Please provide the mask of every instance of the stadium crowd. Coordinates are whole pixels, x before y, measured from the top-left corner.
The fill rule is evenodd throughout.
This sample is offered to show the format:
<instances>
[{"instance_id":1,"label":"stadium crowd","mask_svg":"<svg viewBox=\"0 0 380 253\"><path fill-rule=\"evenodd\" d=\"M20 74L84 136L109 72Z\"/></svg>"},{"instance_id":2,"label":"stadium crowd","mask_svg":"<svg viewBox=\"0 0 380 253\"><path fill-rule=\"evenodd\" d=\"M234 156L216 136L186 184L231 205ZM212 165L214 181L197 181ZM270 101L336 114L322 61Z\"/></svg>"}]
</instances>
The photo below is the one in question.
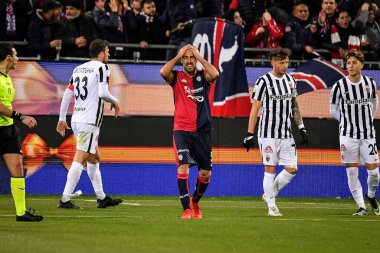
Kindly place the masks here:
<instances>
[{"instance_id":1,"label":"stadium crowd","mask_svg":"<svg viewBox=\"0 0 380 253\"><path fill-rule=\"evenodd\" d=\"M177 54L176 50L151 49L150 44L175 45L180 48L190 41L194 20L203 17L223 17L243 27L246 48L275 48L280 46L291 49L293 59L309 59L318 55L314 49L325 49L331 51L322 56L339 64L349 49L359 49L364 52L366 60L377 62L380 58L380 43L379 8L380 0L220 0L57 0L5 0L0 2L0 41L28 41L28 47L16 46L20 56L35 56L40 55L42 60L54 60L59 50L61 56L72 57L88 57L88 45L96 38L106 39L111 43L130 43L139 44L139 48L111 47L111 57L118 59L133 59L137 51L140 60L169 60ZM267 52L248 52L247 58L268 58Z\"/></svg>"}]
</instances>

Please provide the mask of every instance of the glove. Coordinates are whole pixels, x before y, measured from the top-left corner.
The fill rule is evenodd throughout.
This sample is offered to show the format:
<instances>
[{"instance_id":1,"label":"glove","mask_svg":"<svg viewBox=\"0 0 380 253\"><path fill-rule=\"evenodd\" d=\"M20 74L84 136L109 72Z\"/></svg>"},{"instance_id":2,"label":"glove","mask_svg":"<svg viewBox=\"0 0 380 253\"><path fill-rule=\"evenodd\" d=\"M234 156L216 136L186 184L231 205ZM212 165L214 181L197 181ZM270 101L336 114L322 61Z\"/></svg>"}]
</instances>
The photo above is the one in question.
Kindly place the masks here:
<instances>
[{"instance_id":1,"label":"glove","mask_svg":"<svg viewBox=\"0 0 380 253\"><path fill-rule=\"evenodd\" d=\"M248 132L246 136L243 141L242 145L247 149L247 153L251 147L253 150L254 139L253 134Z\"/></svg>"},{"instance_id":2,"label":"glove","mask_svg":"<svg viewBox=\"0 0 380 253\"><path fill-rule=\"evenodd\" d=\"M300 131L302 142L301 140L301 145L308 145L309 141L308 132L307 134L306 128L305 129L304 127L299 129Z\"/></svg>"}]
</instances>

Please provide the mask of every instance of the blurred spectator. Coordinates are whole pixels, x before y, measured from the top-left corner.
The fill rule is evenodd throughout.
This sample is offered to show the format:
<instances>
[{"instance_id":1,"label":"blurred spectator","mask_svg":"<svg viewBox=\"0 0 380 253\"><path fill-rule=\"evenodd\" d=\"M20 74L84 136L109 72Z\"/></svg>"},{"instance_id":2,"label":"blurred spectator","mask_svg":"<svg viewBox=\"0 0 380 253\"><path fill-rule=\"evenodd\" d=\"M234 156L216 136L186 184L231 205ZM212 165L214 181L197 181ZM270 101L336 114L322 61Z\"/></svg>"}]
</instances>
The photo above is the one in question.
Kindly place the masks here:
<instances>
[{"instance_id":1,"label":"blurred spectator","mask_svg":"<svg viewBox=\"0 0 380 253\"><path fill-rule=\"evenodd\" d=\"M281 24L277 24L268 11L263 13L261 22L254 25L251 30L246 37L246 44L258 48L276 48L280 46L280 42L284 34L284 26ZM266 53L257 53L254 58L267 58L268 54Z\"/></svg>"},{"instance_id":2,"label":"blurred spectator","mask_svg":"<svg viewBox=\"0 0 380 253\"><path fill-rule=\"evenodd\" d=\"M95 24L99 25L98 24L99 16L104 10L105 12L105 4L106 0L94 0L94 3L95 5L93 9L86 12L85 15L86 17L91 18L94 20Z\"/></svg>"},{"instance_id":3,"label":"blurred spectator","mask_svg":"<svg viewBox=\"0 0 380 253\"><path fill-rule=\"evenodd\" d=\"M63 38L62 51L61 56L80 57L90 57L88 51L88 47L92 40L100 37L98 30L95 23L93 19L84 16L82 12L84 7L81 1L75 0L68 0L66 6L65 19L63 23L64 31Z\"/></svg>"},{"instance_id":4,"label":"blurred spectator","mask_svg":"<svg viewBox=\"0 0 380 253\"><path fill-rule=\"evenodd\" d=\"M197 12L197 16L200 17L221 17L223 12L222 11L222 1L220 0L196 0Z\"/></svg>"},{"instance_id":5,"label":"blurred spectator","mask_svg":"<svg viewBox=\"0 0 380 253\"><path fill-rule=\"evenodd\" d=\"M334 0L323 0L322 3L321 9L318 15L318 16L312 18L312 24L317 24L318 34L319 47L325 49L332 51L336 49L336 45L332 45L331 38L331 30L332 26L335 22L335 15L337 7L336 1ZM325 58L329 59L331 58L331 54L322 54Z\"/></svg>"},{"instance_id":6,"label":"blurred spectator","mask_svg":"<svg viewBox=\"0 0 380 253\"><path fill-rule=\"evenodd\" d=\"M373 2L370 6L368 3L364 3L361 8L360 12L356 19L351 23L356 29L360 31L360 36L361 50L365 55L365 59L369 61L380 60L380 26L376 19L376 13L378 13L378 6Z\"/></svg>"},{"instance_id":7,"label":"blurred spectator","mask_svg":"<svg viewBox=\"0 0 380 253\"><path fill-rule=\"evenodd\" d=\"M29 51L31 56L35 56L40 53L42 59L47 60L51 60L55 59L57 52L61 50L62 39L63 33L63 26L61 20L62 4L54 0L45 0L41 7L43 9L38 9L34 14L31 19L28 31Z\"/></svg>"},{"instance_id":8,"label":"blurred spectator","mask_svg":"<svg viewBox=\"0 0 380 253\"><path fill-rule=\"evenodd\" d=\"M122 19L121 13L121 9L124 7L121 5L119 0L111 0L104 5L104 9L99 13L98 20L98 26L102 33L103 39L104 39L111 43L127 43L128 41L127 34L125 28L125 22L124 16ZM111 57L116 58L125 58L127 50L123 47L120 46L116 47L110 47L110 53ZM106 8L110 10L108 12Z\"/></svg>"},{"instance_id":9,"label":"blurred spectator","mask_svg":"<svg viewBox=\"0 0 380 253\"><path fill-rule=\"evenodd\" d=\"M165 54L163 50L149 49L149 44L162 44L166 43L163 26L156 13L155 4L153 0L143 0L142 5L142 15L139 15L138 19L139 23L139 27L137 35L139 42L141 48L142 48L140 57L142 61L148 59L151 60L164 60Z\"/></svg>"},{"instance_id":10,"label":"blurred spectator","mask_svg":"<svg viewBox=\"0 0 380 253\"><path fill-rule=\"evenodd\" d=\"M233 10L237 9L246 23L248 28L252 27L255 24L259 23L263 14L271 5L271 1L265 0L254 0L256 1L248 0L233 0L230 2L229 9Z\"/></svg>"},{"instance_id":11,"label":"blurred spectator","mask_svg":"<svg viewBox=\"0 0 380 253\"><path fill-rule=\"evenodd\" d=\"M139 28L139 24L138 17L139 17L141 12L142 2L141 0L131 0L131 2L130 6L126 12L125 14L126 24L126 29L129 41L129 43L139 43L138 39L137 38L137 33Z\"/></svg>"},{"instance_id":12,"label":"blurred spectator","mask_svg":"<svg viewBox=\"0 0 380 253\"><path fill-rule=\"evenodd\" d=\"M358 32L352 27L351 23L351 19L347 11L341 11L336 19L336 24L332 26L331 40L333 46L331 54L332 58L332 62L338 65L343 67L343 60L347 52L353 49L360 50L360 41L358 36Z\"/></svg>"},{"instance_id":13,"label":"blurred spectator","mask_svg":"<svg viewBox=\"0 0 380 253\"><path fill-rule=\"evenodd\" d=\"M174 45L181 48L187 44L190 44L193 22L196 17L196 12L194 0L168 0L165 11L162 18L166 27L166 31L165 33L168 38L170 36L169 45ZM178 50L167 50L166 55L166 61L170 60L176 56Z\"/></svg>"},{"instance_id":14,"label":"blurred spectator","mask_svg":"<svg viewBox=\"0 0 380 253\"><path fill-rule=\"evenodd\" d=\"M32 7L29 0L5 0L0 2L0 41L26 41L28 33L27 29L29 21L29 17L32 12ZM27 47L23 46L15 46L19 56L22 55L26 56L27 52Z\"/></svg>"},{"instance_id":15,"label":"blurred spectator","mask_svg":"<svg viewBox=\"0 0 380 253\"><path fill-rule=\"evenodd\" d=\"M314 48L318 43L317 29L314 25L314 31L310 23L309 12L308 6L302 3L294 4L293 11L293 17L290 22L286 25L285 29L284 42L284 47L292 49L292 58L297 59L309 59L313 57Z\"/></svg>"},{"instance_id":16,"label":"blurred spectator","mask_svg":"<svg viewBox=\"0 0 380 253\"><path fill-rule=\"evenodd\" d=\"M338 1L338 7L339 11L346 11L349 15L351 17L356 17L361 7L364 2L370 2L367 0L346 0L342 1Z\"/></svg>"},{"instance_id":17,"label":"blurred spectator","mask_svg":"<svg viewBox=\"0 0 380 253\"><path fill-rule=\"evenodd\" d=\"M226 12L223 17L228 20L235 23L236 24L244 27L245 26L245 22L242 18L239 12L240 11L234 10L230 10Z\"/></svg>"}]
</instances>

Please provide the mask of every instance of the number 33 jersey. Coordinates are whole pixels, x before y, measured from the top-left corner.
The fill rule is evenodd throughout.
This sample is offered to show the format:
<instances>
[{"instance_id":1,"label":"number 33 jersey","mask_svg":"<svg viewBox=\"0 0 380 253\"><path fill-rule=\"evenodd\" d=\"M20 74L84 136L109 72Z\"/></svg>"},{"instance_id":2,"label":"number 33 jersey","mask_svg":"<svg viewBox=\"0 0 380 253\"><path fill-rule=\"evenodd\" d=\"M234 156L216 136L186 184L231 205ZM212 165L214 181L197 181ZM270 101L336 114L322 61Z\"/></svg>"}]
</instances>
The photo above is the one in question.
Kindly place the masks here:
<instances>
[{"instance_id":1,"label":"number 33 jersey","mask_svg":"<svg viewBox=\"0 0 380 253\"><path fill-rule=\"evenodd\" d=\"M73 72L68 88L75 93L75 101L73 113L71 121L96 125L100 127L103 118L104 100L99 97L99 85L108 85L110 73L109 69L107 65L98 61L90 61L76 67Z\"/></svg>"}]
</instances>

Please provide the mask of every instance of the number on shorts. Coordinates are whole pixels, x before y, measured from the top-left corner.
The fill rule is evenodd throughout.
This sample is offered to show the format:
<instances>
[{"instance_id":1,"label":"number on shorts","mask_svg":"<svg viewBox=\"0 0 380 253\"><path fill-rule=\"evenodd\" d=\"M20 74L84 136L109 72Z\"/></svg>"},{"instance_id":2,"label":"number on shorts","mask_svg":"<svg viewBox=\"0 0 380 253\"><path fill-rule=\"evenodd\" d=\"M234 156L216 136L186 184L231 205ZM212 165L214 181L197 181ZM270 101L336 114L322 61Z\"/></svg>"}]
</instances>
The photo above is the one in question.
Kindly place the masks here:
<instances>
[{"instance_id":1,"label":"number on shorts","mask_svg":"<svg viewBox=\"0 0 380 253\"><path fill-rule=\"evenodd\" d=\"M79 97L84 101L87 97L88 93L87 86L88 80L87 76L84 76L81 81L80 80L80 78L78 77L75 78L74 83L76 83L76 92L75 97L76 101ZM81 82L84 83L81 90L80 88L80 83ZM83 92L84 94L81 93Z\"/></svg>"},{"instance_id":2,"label":"number on shorts","mask_svg":"<svg viewBox=\"0 0 380 253\"><path fill-rule=\"evenodd\" d=\"M378 153L377 150L377 144L375 143L376 144L371 144L367 147L371 150L370 151L369 155L374 155Z\"/></svg>"}]
</instances>

